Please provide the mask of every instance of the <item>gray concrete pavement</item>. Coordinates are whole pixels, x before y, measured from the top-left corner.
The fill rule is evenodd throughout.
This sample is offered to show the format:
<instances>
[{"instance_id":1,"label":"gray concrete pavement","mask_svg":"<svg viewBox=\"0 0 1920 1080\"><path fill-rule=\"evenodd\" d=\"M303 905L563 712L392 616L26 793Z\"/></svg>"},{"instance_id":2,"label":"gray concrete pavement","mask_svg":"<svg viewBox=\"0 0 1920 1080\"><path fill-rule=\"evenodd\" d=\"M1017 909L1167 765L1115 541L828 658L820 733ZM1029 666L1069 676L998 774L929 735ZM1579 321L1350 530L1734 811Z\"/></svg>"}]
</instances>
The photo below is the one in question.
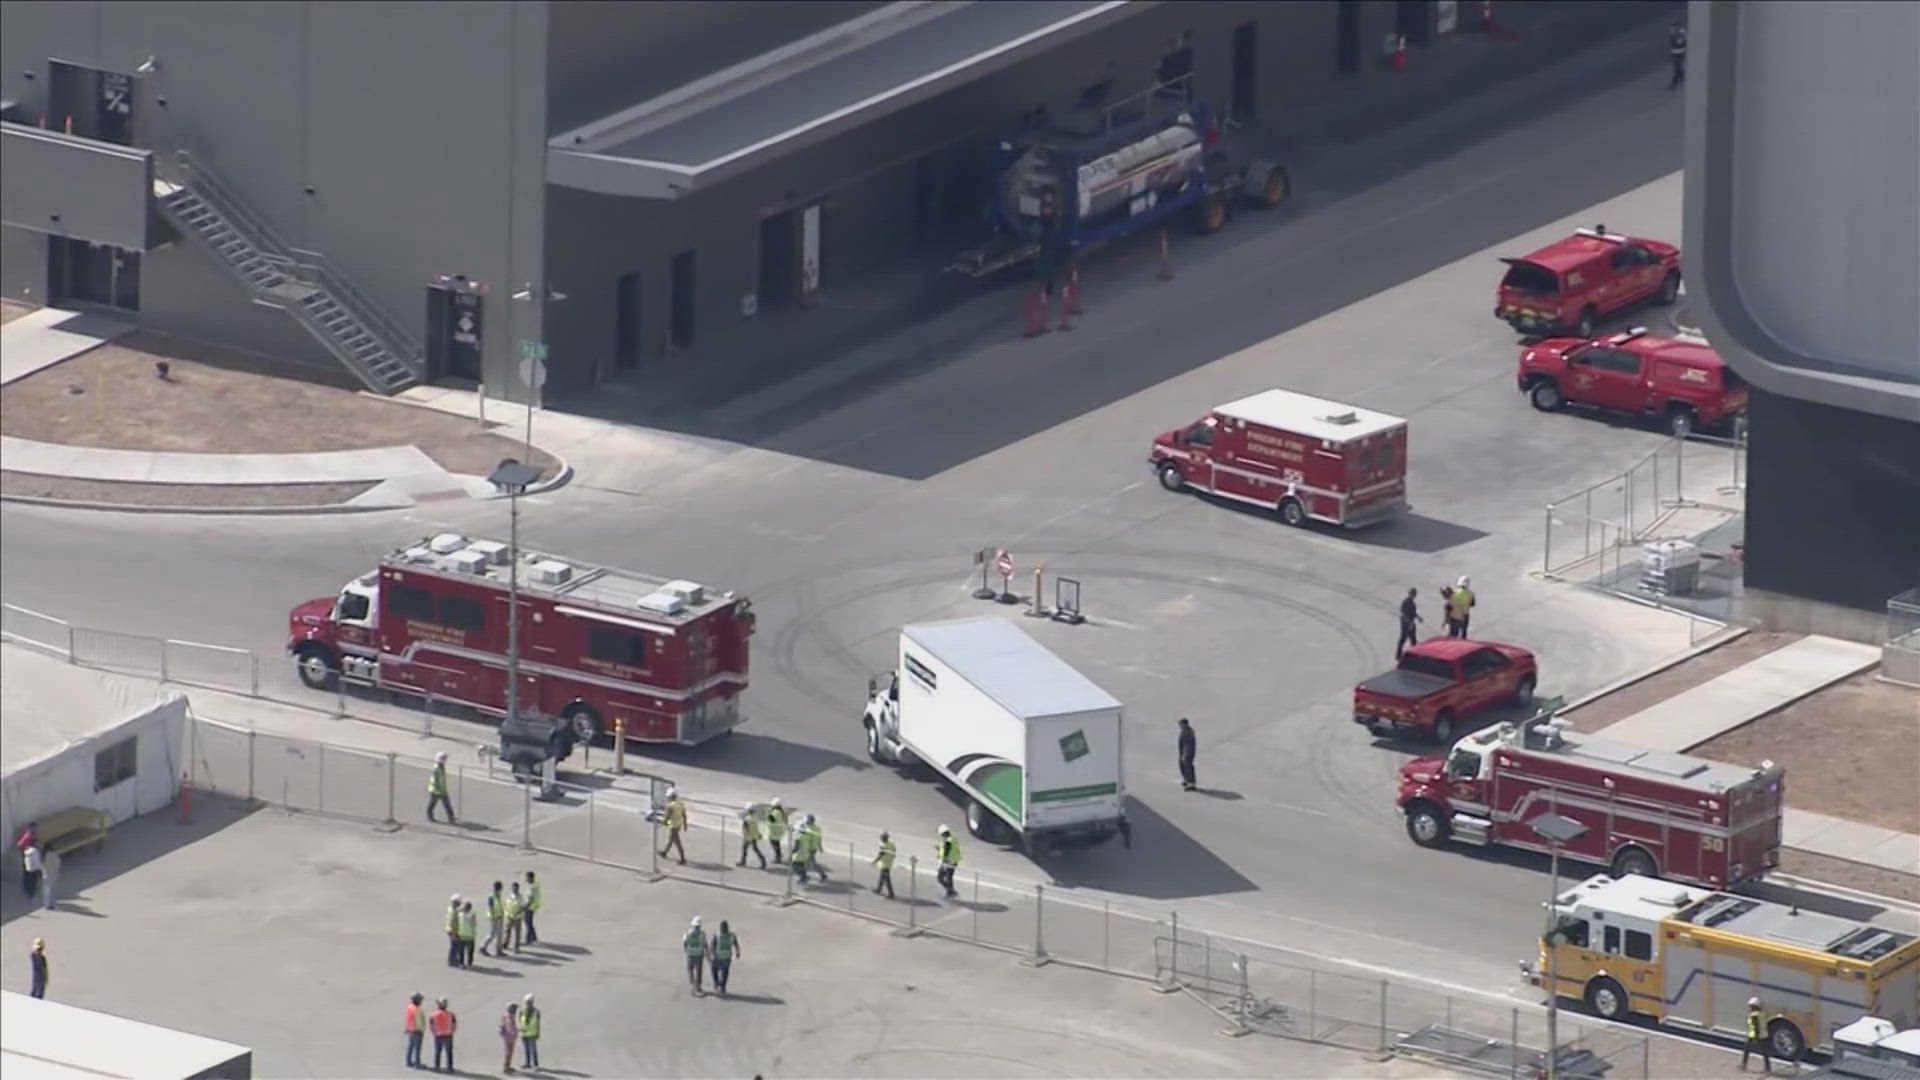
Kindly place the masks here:
<instances>
[{"instance_id":1,"label":"gray concrete pavement","mask_svg":"<svg viewBox=\"0 0 1920 1080\"><path fill-rule=\"evenodd\" d=\"M1597 220L1651 235L1678 235L1678 102L1645 79L1596 91L1470 142L1407 158L1392 176L1303 210L1182 246L1175 281L1155 282L1150 265L1121 263L1087 282L1089 314L1075 331L1030 341L930 327L897 345L915 380L811 403L750 445L661 432L602 453L624 463L618 482L592 479L523 504L523 539L557 552L746 590L760 611L749 728L713 748L655 754L661 770L740 794L791 793L840 817L924 835L959 811L937 788L907 782L864 761L856 715L866 675L887 661L899 623L965 611L966 551L988 543L1011 548L1024 576L1035 560L1085 581L1088 627L1034 626L1034 631L1130 706L1129 782L1140 827L1134 852L1096 851L1034 868L1011 853L978 851L979 863L1154 905L1194 905L1225 932L1301 945L1480 987L1510 987L1546 884L1539 859L1415 850L1390 807L1392 770L1416 747L1374 743L1343 715L1350 685L1388 662L1397 593L1473 575L1481 600L1475 629L1540 651L1544 692L1578 694L1687 645L1685 620L1533 580L1545 501L1620 471L1658 445L1656 433L1528 410L1511 383L1517 342L1490 314L1496 260ZM290 604L335 589L397 543L444 528L502 534L504 506L451 504L341 520L209 523L12 507L0 514L1 596L91 624L275 651ZM1148 439L1223 400L1275 384L1411 416L1415 516L1368 533L1294 532L1253 514L1159 491L1143 466ZM1202 795L1174 788L1171 720L1190 714L1200 730ZM915 351L937 347L942 362L916 368Z\"/></svg>"},{"instance_id":2,"label":"gray concrete pavement","mask_svg":"<svg viewBox=\"0 0 1920 1080\"><path fill-rule=\"evenodd\" d=\"M101 315L47 307L29 313L0 326L0 385L10 383L64 361L134 330L134 323Z\"/></svg>"}]
</instances>

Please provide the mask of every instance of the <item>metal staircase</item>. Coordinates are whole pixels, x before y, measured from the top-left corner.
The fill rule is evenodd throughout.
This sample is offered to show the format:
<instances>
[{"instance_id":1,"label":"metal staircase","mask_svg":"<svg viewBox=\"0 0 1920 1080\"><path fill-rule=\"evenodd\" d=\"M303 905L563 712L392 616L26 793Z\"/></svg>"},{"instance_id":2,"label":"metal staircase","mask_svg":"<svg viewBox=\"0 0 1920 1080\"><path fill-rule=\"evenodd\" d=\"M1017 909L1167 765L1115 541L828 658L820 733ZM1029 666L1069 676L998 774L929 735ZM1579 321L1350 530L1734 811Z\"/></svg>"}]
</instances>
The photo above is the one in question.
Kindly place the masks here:
<instances>
[{"instance_id":1,"label":"metal staircase","mask_svg":"<svg viewBox=\"0 0 1920 1080\"><path fill-rule=\"evenodd\" d=\"M177 153L177 180L155 179L156 204L170 223L205 246L247 290L254 302L288 312L369 388L383 394L394 394L425 379L423 350L410 335L327 264L323 256L284 245L259 219L245 210L203 165L183 151Z\"/></svg>"}]
</instances>

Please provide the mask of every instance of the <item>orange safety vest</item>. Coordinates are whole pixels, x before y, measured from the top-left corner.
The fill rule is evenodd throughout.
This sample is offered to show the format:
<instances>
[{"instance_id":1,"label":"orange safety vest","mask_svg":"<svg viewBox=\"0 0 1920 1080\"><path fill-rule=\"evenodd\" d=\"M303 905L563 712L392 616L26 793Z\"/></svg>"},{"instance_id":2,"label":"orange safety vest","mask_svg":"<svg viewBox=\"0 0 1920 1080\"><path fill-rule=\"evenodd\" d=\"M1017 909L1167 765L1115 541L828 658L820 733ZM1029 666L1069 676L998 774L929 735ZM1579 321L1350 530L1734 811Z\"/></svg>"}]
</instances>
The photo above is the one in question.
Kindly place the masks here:
<instances>
[{"instance_id":1,"label":"orange safety vest","mask_svg":"<svg viewBox=\"0 0 1920 1080\"><path fill-rule=\"evenodd\" d=\"M451 1036L454 1032L456 1021L454 1014L443 1008L436 1008L430 1016L429 1022L432 1033L436 1036Z\"/></svg>"},{"instance_id":2,"label":"orange safety vest","mask_svg":"<svg viewBox=\"0 0 1920 1080\"><path fill-rule=\"evenodd\" d=\"M410 1002L405 1006L404 1021L404 1032L413 1033L420 1031L420 1005Z\"/></svg>"}]
</instances>

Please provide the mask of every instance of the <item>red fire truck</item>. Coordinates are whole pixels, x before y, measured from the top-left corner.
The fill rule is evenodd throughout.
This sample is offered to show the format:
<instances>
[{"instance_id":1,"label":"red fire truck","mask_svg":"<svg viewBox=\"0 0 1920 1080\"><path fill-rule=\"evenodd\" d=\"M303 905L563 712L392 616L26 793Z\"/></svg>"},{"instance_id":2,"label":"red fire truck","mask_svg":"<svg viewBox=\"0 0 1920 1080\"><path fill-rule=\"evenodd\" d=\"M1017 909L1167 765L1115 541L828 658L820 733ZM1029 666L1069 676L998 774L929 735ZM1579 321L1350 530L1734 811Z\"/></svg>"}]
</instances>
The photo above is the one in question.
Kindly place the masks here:
<instances>
[{"instance_id":1,"label":"red fire truck","mask_svg":"<svg viewBox=\"0 0 1920 1080\"><path fill-rule=\"evenodd\" d=\"M749 600L689 581L661 579L520 550L518 558L520 709L564 718L583 742L613 731L618 720L627 739L692 746L727 731L742 721L739 699L748 682L748 644L755 622ZM508 545L445 532L391 553L373 571L346 584L338 596L310 600L292 609L289 648L304 683L330 689L340 680L442 699L500 715L506 708L510 555Z\"/></svg>"},{"instance_id":2,"label":"red fire truck","mask_svg":"<svg viewBox=\"0 0 1920 1080\"><path fill-rule=\"evenodd\" d=\"M1195 423L1157 435L1150 454L1150 464L1167 490L1209 493L1269 508L1288 524L1298 526L1314 520L1350 527L1362 526L1406 510L1407 422L1402 418L1274 388L1218 407Z\"/></svg>"},{"instance_id":3,"label":"red fire truck","mask_svg":"<svg viewBox=\"0 0 1920 1080\"><path fill-rule=\"evenodd\" d=\"M1542 719L1520 724L1504 724L1461 738L1446 756L1427 757L1402 765L1397 797L1412 841L1432 848L1451 840L1474 846L1503 845L1545 852L1550 849L1527 822L1549 811L1578 821L1587 831L1561 848L1564 856L1610 867L1613 875L1639 874L1712 887L1731 887L1777 866L1782 842L1784 770L1772 763L1751 769L1599 739L1568 730L1563 720Z\"/></svg>"}]
</instances>

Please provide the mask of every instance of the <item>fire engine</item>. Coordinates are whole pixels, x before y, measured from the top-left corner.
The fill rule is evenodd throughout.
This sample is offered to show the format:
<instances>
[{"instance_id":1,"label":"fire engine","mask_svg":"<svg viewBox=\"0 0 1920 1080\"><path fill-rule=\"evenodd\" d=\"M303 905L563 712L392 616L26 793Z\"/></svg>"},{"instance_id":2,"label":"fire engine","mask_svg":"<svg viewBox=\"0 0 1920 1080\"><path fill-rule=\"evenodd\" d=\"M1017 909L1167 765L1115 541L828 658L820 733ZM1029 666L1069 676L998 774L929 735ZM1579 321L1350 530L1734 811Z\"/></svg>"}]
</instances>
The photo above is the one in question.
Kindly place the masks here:
<instances>
[{"instance_id":1,"label":"fire engine","mask_svg":"<svg viewBox=\"0 0 1920 1080\"><path fill-rule=\"evenodd\" d=\"M1764 1034L1776 1056L1795 1061L1808 1049L1830 1050L1835 1031L1869 1015L1889 1018L1895 1027L1912 1023L1920 1012L1920 938L1894 929L1743 895L1686 887L1637 875L1614 878L1601 874L1561 894L1551 906L1554 930L1542 940L1538 969L1522 964L1529 980L1562 997L1583 999L1596 1014L1616 1021L1637 1013L1667 1025L1744 1038L1749 1000L1759 1000Z\"/></svg>"},{"instance_id":2,"label":"fire engine","mask_svg":"<svg viewBox=\"0 0 1920 1080\"><path fill-rule=\"evenodd\" d=\"M1519 724L1508 723L1462 737L1445 757L1425 757L1402 765L1397 797L1411 840L1431 848L1451 840L1474 846L1501 845L1547 852L1548 846L1527 824L1541 813L1554 812L1578 821L1587 831L1560 849L1563 856L1610 867L1615 875L1642 874L1715 887L1731 887L1779 865L1785 772L1773 762L1752 770L1671 752L1645 749L1569 731L1562 720L1546 718Z\"/></svg>"},{"instance_id":3,"label":"fire engine","mask_svg":"<svg viewBox=\"0 0 1920 1080\"><path fill-rule=\"evenodd\" d=\"M583 743L618 729L634 741L692 745L728 731L741 722L740 695L747 685L748 644L755 622L750 600L689 581L662 579L521 550L516 561L506 544L444 532L386 555L374 570L345 584L338 596L308 600L291 611L289 650L306 685L328 690L341 681L436 697L493 714L505 713L510 571L518 570L520 709L564 719Z\"/></svg>"}]
</instances>

